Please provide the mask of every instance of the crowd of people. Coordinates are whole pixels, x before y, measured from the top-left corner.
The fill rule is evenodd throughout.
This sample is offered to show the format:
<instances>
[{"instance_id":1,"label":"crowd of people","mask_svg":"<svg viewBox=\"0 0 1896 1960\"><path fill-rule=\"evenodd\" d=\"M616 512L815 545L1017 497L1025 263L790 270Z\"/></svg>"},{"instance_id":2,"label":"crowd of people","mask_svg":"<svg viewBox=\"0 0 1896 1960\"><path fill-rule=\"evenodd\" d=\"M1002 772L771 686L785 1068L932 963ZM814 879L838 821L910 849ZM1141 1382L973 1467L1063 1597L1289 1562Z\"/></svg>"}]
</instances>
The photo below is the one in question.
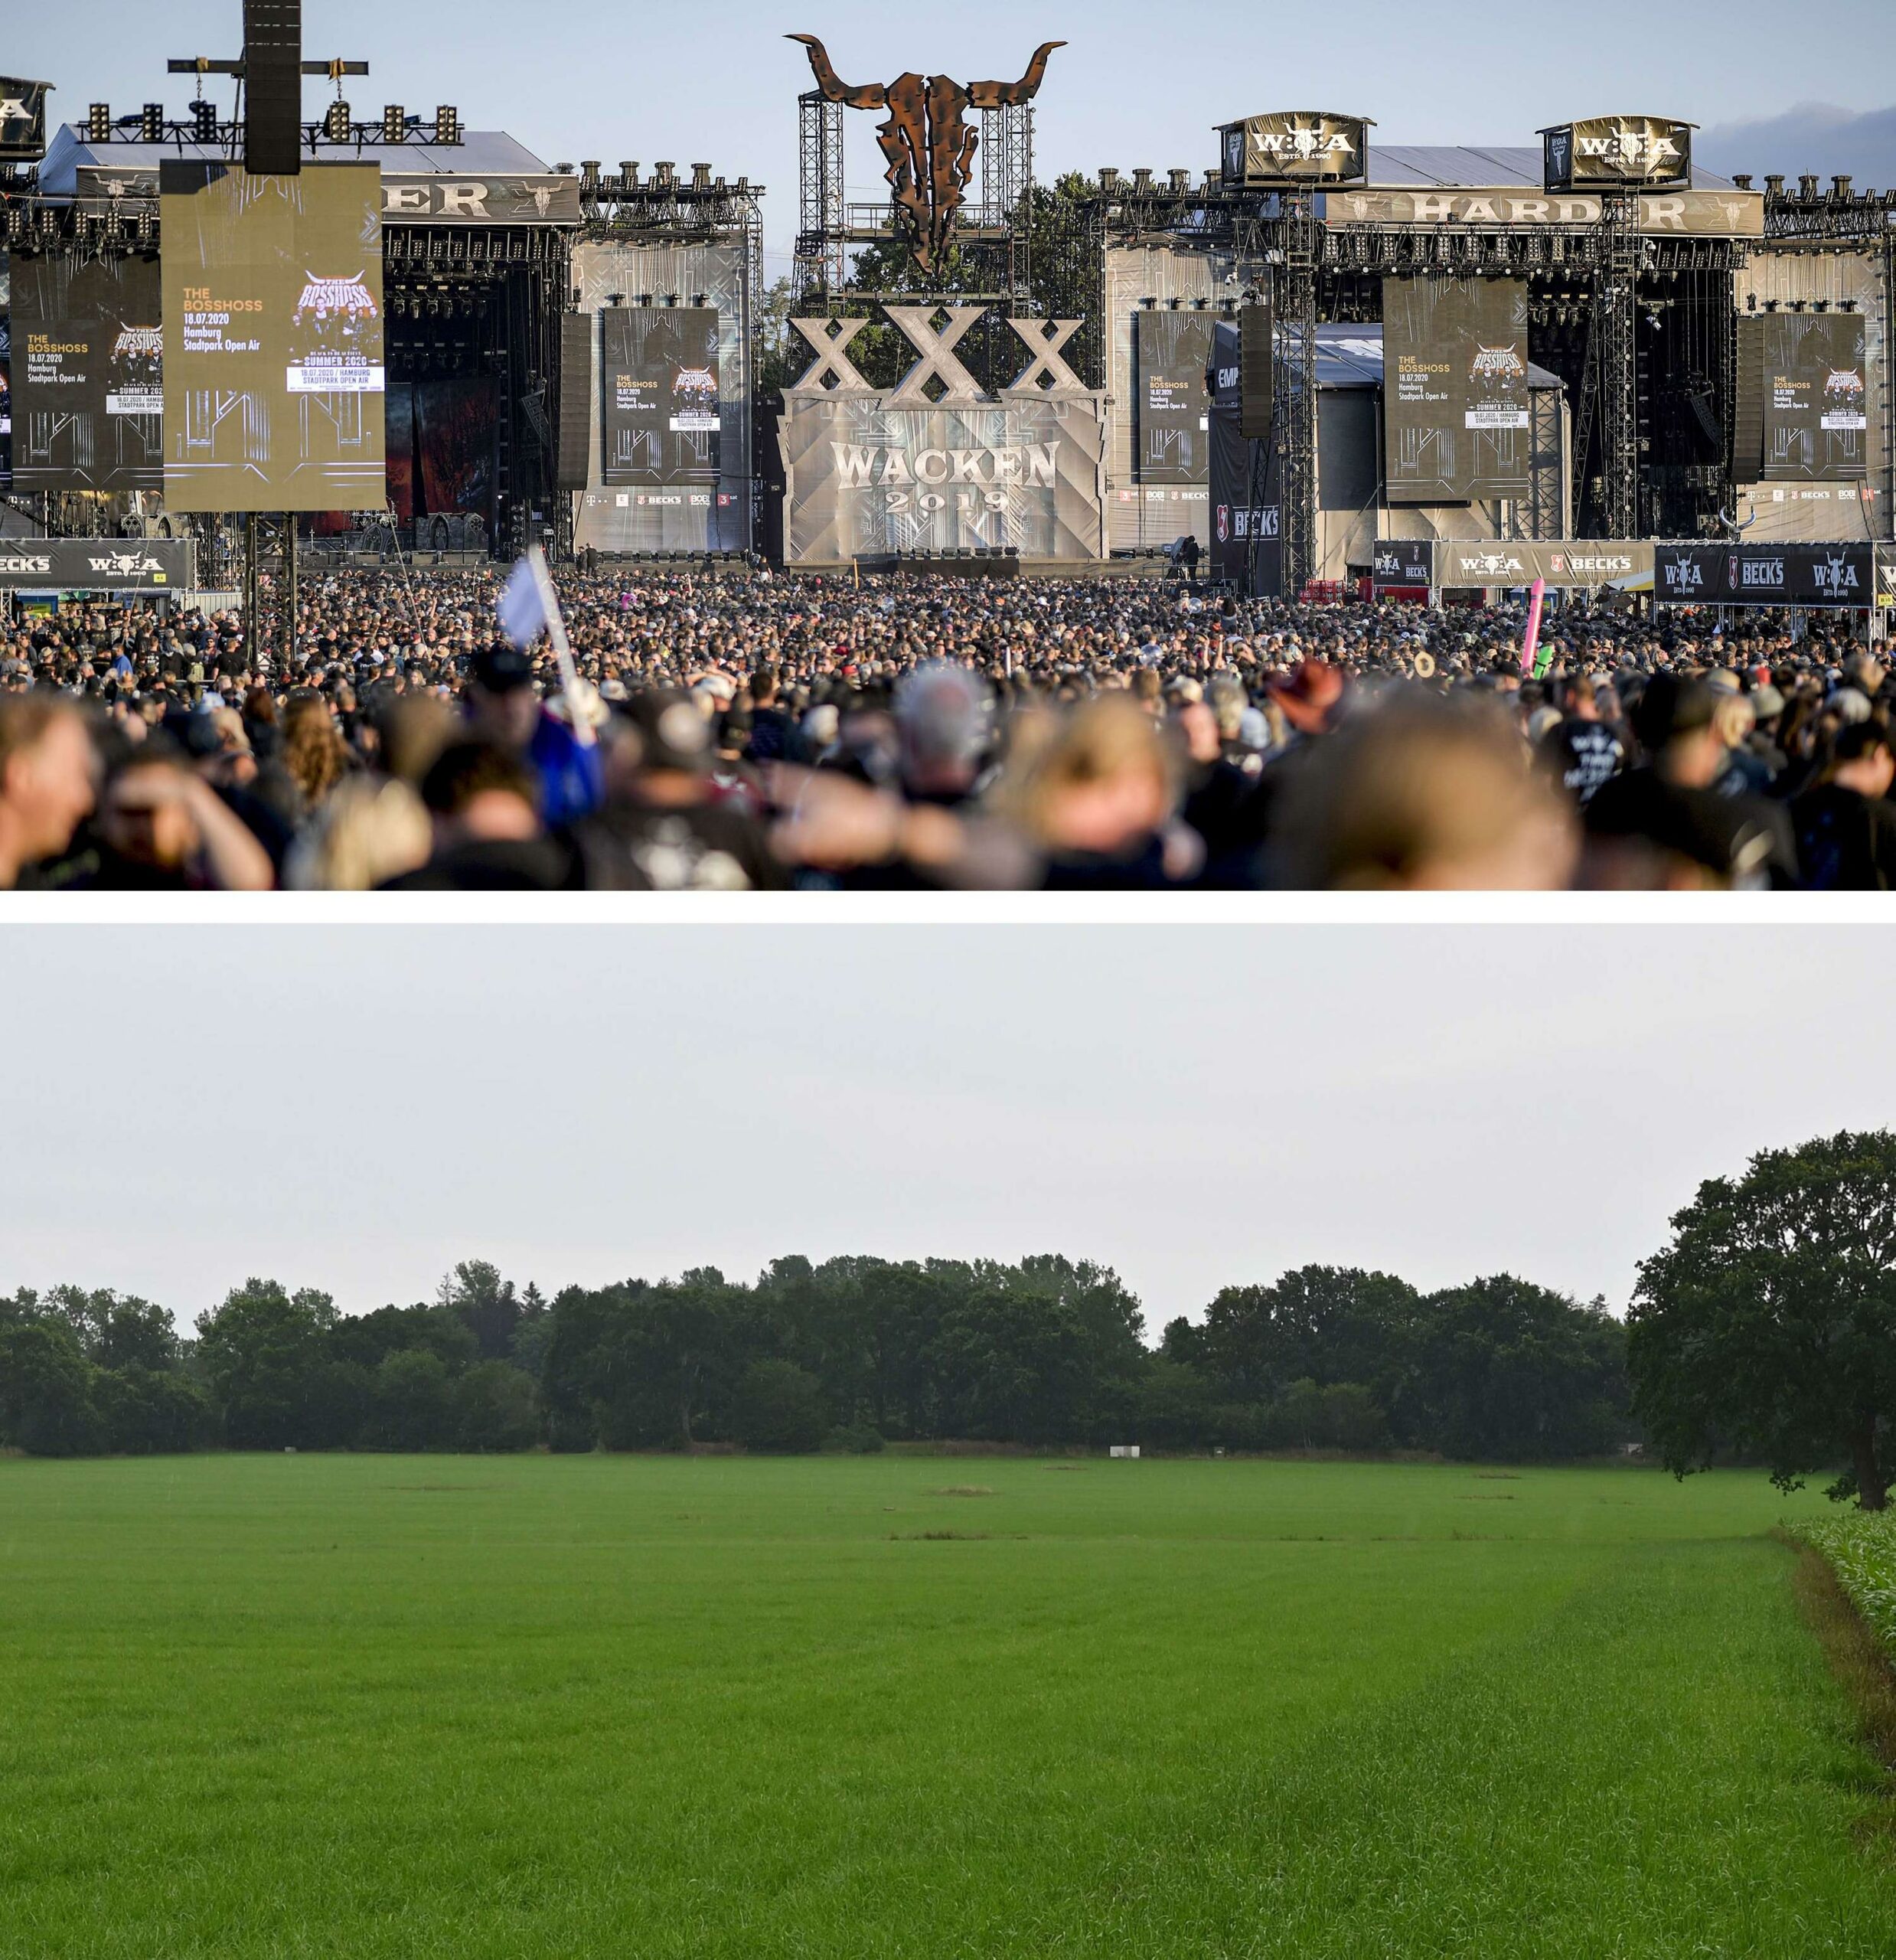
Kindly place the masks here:
<instances>
[{"instance_id":1,"label":"crowd of people","mask_svg":"<svg viewBox=\"0 0 1896 1960\"><path fill-rule=\"evenodd\" d=\"M1575 603L1551 612L1532 670L1522 673L1521 609L1242 600L1180 580L804 577L736 567L708 572L561 573L556 583L573 662L569 684L547 642L516 647L497 625L498 573L340 573L304 586L288 658L272 622L253 639L240 614L73 605L0 625L0 889L1512 888L1886 888L1896 877L1895 681L1845 621Z\"/></svg>"}]
</instances>

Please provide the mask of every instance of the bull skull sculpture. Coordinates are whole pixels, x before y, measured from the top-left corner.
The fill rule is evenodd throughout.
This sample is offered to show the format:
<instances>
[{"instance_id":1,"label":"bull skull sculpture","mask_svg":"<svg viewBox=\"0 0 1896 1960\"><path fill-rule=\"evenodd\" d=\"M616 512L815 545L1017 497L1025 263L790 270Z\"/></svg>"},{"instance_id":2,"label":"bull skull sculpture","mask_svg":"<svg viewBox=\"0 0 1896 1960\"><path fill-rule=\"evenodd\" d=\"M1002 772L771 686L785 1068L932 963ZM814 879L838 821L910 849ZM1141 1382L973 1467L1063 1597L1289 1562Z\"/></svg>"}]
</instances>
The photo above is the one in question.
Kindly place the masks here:
<instances>
[{"instance_id":1,"label":"bull skull sculpture","mask_svg":"<svg viewBox=\"0 0 1896 1960\"><path fill-rule=\"evenodd\" d=\"M932 272L947 249L971 175L978 142L977 131L964 119L968 109L990 109L1026 103L1037 93L1051 51L1065 44L1058 40L1040 45L1018 82L980 81L963 87L947 76L905 73L890 84L852 87L839 79L819 38L798 33L786 37L806 45L819 91L827 100L860 109L887 109L889 119L878 126L878 142L886 158L898 228L922 271Z\"/></svg>"}]
</instances>

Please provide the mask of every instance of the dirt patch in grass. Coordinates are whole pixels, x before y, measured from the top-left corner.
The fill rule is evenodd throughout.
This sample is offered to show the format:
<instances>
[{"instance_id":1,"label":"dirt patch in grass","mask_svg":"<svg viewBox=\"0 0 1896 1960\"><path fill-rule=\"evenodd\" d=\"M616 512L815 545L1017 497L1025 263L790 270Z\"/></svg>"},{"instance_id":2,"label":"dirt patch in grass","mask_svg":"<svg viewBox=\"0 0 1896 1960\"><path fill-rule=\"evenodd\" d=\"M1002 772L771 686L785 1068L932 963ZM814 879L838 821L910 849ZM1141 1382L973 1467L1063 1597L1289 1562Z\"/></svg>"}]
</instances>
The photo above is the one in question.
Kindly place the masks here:
<instances>
[{"instance_id":1,"label":"dirt patch in grass","mask_svg":"<svg viewBox=\"0 0 1896 1960\"><path fill-rule=\"evenodd\" d=\"M1457 1501L1516 1501L1516 1494L1504 1493L1457 1494Z\"/></svg>"},{"instance_id":2,"label":"dirt patch in grass","mask_svg":"<svg viewBox=\"0 0 1896 1960\"><path fill-rule=\"evenodd\" d=\"M990 1496L997 1494L993 1487L974 1485L958 1485L932 1488L928 1494L935 1496L960 1497L964 1498Z\"/></svg>"},{"instance_id":3,"label":"dirt patch in grass","mask_svg":"<svg viewBox=\"0 0 1896 1960\"><path fill-rule=\"evenodd\" d=\"M1092 1466L1086 1464L1061 1462L1043 1465L1042 1468L1048 1471L1061 1472L1085 1472L1091 1469Z\"/></svg>"},{"instance_id":4,"label":"dirt patch in grass","mask_svg":"<svg viewBox=\"0 0 1896 1960\"><path fill-rule=\"evenodd\" d=\"M1519 1481L1519 1473L1490 1472L1473 1473L1477 1478L1481 1480L1508 1481Z\"/></svg>"},{"instance_id":5,"label":"dirt patch in grass","mask_svg":"<svg viewBox=\"0 0 1896 1960\"><path fill-rule=\"evenodd\" d=\"M507 1487L488 1485L465 1485L452 1484L423 1483L408 1485L400 1485L383 1487L390 1490L407 1492L468 1492L497 1491Z\"/></svg>"},{"instance_id":6,"label":"dirt patch in grass","mask_svg":"<svg viewBox=\"0 0 1896 1960\"><path fill-rule=\"evenodd\" d=\"M1841 1587L1832 1566L1819 1552L1780 1531L1775 1534L1797 1555L1793 1576L1793 1590L1803 1616L1822 1645L1832 1671L1844 1687L1856 1712L1862 1741L1886 1771L1896 1772L1896 1664ZM1896 1834L1896 1813L1886 1818L1885 1828Z\"/></svg>"},{"instance_id":7,"label":"dirt patch in grass","mask_svg":"<svg viewBox=\"0 0 1896 1960\"><path fill-rule=\"evenodd\" d=\"M988 1540L991 1534L978 1532L968 1532L948 1529L938 1529L908 1534L891 1533L889 1536L891 1540L898 1542L975 1541Z\"/></svg>"}]
</instances>

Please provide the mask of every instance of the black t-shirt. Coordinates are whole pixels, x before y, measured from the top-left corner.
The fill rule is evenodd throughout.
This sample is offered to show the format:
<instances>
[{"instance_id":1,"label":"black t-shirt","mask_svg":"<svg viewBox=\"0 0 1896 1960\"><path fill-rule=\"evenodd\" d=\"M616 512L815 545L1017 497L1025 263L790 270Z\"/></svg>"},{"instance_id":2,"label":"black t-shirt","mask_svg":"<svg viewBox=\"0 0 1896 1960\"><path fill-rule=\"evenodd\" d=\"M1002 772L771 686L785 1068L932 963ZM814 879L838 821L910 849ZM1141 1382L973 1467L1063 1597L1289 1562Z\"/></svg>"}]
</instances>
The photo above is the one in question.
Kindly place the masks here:
<instances>
[{"instance_id":1,"label":"black t-shirt","mask_svg":"<svg viewBox=\"0 0 1896 1960\"><path fill-rule=\"evenodd\" d=\"M1549 753L1565 787L1584 806L1617 773L1625 757L1624 746L1614 730L1604 723L1567 718L1548 737Z\"/></svg>"},{"instance_id":2,"label":"black t-shirt","mask_svg":"<svg viewBox=\"0 0 1896 1960\"><path fill-rule=\"evenodd\" d=\"M1889 802L1833 783L1817 786L1793 799L1790 805L1803 884L1814 890L1888 890L1896 886L1896 808Z\"/></svg>"},{"instance_id":3,"label":"black t-shirt","mask_svg":"<svg viewBox=\"0 0 1896 1960\"><path fill-rule=\"evenodd\" d=\"M773 705L754 709L751 734L745 753L748 760L758 763L783 760L788 754L792 724L788 715Z\"/></svg>"},{"instance_id":4,"label":"black t-shirt","mask_svg":"<svg viewBox=\"0 0 1896 1960\"><path fill-rule=\"evenodd\" d=\"M1669 782L1648 766L1614 776L1596 792L1584 809L1588 835L1599 838L1641 838L1661 850L1674 852L1743 887L1791 887L1797 882L1796 854L1789 818L1783 806L1755 797L1726 795Z\"/></svg>"},{"instance_id":5,"label":"black t-shirt","mask_svg":"<svg viewBox=\"0 0 1896 1960\"><path fill-rule=\"evenodd\" d=\"M390 880L378 889L397 891L539 890L582 889L584 881L582 858L569 840L556 834L523 840L494 840L463 844L436 856L419 870Z\"/></svg>"},{"instance_id":6,"label":"black t-shirt","mask_svg":"<svg viewBox=\"0 0 1896 1960\"><path fill-rule=\"evenodd\" d=\"M709 803L676 809L618 802L608 806L572 827L586 851L609 864L615 858L623 862L626 888L728 890L778 888L785 883L783 868L770 851L765 832L759 822L729 805Z\"/></svg>"}]
</instances>

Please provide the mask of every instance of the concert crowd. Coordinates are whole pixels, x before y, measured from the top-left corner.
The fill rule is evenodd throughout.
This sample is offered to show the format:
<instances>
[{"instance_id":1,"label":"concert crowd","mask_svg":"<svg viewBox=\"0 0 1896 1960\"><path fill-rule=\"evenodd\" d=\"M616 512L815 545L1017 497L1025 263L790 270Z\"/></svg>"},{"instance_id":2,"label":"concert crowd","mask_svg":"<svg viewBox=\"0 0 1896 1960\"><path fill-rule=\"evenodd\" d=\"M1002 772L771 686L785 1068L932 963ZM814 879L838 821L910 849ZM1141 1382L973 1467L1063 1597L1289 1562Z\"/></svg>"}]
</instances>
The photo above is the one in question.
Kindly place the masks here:
<instances>
[{"instance_id":1,"label":"concert crowd","mask_svg":"<svg viewBox=\"0 0 1896 1960\"><path fill-rule=\"evenodd\" d=\"M341 573L305 582L297 606L294 658L246 640L240 616L73 606L0 627L0 889L1886 889L1896 877L1895 681L1841 617L1793 630L1784 616L1572 604L1550 612L1532 672L1522 673L1522 609L1242 601L1177 579L962 580L900 575L827 580L755 570L654 573L642 570L558 578L577 683L566 688L545 640L523 651L498 631L496 573Z\"/></svg>"}]
</instances>

